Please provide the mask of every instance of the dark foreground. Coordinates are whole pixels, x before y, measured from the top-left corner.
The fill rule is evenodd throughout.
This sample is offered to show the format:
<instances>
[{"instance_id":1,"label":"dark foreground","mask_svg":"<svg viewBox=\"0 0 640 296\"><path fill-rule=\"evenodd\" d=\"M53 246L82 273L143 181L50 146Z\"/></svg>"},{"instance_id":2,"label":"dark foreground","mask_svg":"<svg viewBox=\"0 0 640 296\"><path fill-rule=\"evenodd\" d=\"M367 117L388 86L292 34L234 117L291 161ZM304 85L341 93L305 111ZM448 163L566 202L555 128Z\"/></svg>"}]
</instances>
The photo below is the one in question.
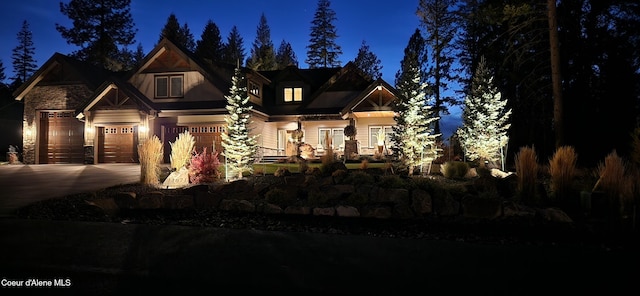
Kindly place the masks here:
<instances>
[{"instance_id":1,"label":"dark foreground","mask_svg":"<svg viewBox=\"0 0 640 296\"><path fill-rule=\"evenodd\" d=\"M393 294L454 295L471 293L475 295L567 295L592 294L617 295L638 293L637 274L640 261L637 248L616 248L578 243L525 243L473 242L441 239L384 237L287 231L273 231L189 226L57 221L30 219L0 219L0 280L29 281L34 278L42 284L57 283L58 287L8 287L4 281L1 295L25 294L100 295L166 293L224 295L246 293L266 293L342 295L347 294Z\"/></svg>"}]
</instances>

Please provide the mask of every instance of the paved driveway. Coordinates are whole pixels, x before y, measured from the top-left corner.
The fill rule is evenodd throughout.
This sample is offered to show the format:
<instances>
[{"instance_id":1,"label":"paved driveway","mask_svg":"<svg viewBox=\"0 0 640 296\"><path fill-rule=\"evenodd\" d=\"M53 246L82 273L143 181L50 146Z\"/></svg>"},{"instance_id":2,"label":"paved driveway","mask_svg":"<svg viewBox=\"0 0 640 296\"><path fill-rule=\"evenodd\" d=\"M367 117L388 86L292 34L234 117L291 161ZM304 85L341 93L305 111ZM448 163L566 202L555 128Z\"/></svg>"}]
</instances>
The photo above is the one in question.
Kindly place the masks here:
<instances>
[{"instance_id":1,"label":"paved driveway","mask_svg":"<svg viewBox=\"0 0 640 296\"><path fill-rule=\"evenodd\" d=\"M67 164L41 165L0 165L0 217L12 216L16 209L40 200L64 196L71 194L91 191L116 185L138 182L140 178L140 164L101 164L97 165Z\"/></svg>"}]
</instances>

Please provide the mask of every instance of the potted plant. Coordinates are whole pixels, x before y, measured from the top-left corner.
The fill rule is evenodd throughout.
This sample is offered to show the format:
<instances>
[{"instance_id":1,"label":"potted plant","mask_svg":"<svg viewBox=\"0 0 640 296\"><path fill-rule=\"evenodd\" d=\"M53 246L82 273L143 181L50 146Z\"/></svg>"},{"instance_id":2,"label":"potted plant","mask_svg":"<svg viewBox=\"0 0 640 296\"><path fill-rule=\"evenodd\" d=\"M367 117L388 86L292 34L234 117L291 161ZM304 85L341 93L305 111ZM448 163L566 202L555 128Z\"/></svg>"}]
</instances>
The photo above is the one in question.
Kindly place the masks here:
<instances>
[{"instance_id":1,"label":"potted plant","mask_svg":"<svg viewBox=\"0 0 640 296\"><path fill-rule=\"evenodd\" d=\"M355 138L355 137L357 133L356 126L353 124L348 124L344 129L344 134L348 139L349 140L345 140L344 152L345 160L351 158L357 157L358 153L358 149L357 142Z\"/></svg>"}]
</instances>

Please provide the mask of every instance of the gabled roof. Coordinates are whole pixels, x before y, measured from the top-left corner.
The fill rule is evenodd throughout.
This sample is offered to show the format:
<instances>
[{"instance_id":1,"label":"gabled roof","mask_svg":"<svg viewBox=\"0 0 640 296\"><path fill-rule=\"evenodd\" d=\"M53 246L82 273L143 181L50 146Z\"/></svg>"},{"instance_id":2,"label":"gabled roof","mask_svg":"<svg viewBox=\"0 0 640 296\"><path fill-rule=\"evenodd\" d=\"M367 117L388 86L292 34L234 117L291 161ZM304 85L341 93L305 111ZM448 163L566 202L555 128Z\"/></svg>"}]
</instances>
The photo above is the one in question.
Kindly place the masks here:
<instances>
[{"instance_id":1,"label":"gabled roof","mask_svg":"<svg viewBox=\"0 0 640 296\"><path fill-rule=\"evenodd\" d=\"M379 78L370 84L366 89L359 93L359 95L349 102L340 112L341 115L345 116L351 112L358 111L393 111L393 98L398 98L402 95L397 90L385 81ZM369 106L364 106L364 102L369 102ZM379 97L374 98L376 93Z\"/></svg>"},{"instance_id":2,"label":"gabled roof","mask_svg":"<svg viewBox=\"0 0 640 296\"><path fill-rule=\"evenodd\" d=\"M143 71L156 59L168 50L172 51L179 55L186 60L190 61L190 66L197 70L217 88L224 94L228 93L231 86L231 79L235 67L232 65L221 63L215 63L203 60L185 48L172 42L168 38L163 38L145 58L144 58L139 67L132 72L130 77Z\"/></svg>"},{"instance_id":3,"label":"gabled roof","mask_svg":"<svg viewBox=\"0 0 640 296\"><path fill-rule=\"evenodd\" d=\"M93 96L81 107L76 111L77 113L85 111L90 109L103 99L104 95L108 92L112 90L122 91L128 98L134 101L139 108L149 112L155 110L154 105L148 98L137 89L130 84L115 76L110 76L101 86L96 89Z\"/></svg>"},{"instance_id":4,"label":"gabled roof","mask_svg":"<svg viewBox=\"0 0 640 296\"><path fill-rule=\"evenodd\" d=\"M94 90L103 83L106 78L114 73L96 66L94 66L89 63L78 60L56 52L24 83L12 94L16 100L22 100L25 94L33 88L49 74L57 68L69 65L70 69L79 72L75 76L76 79L82 79L78 81L84 83L91 89Z\"/></svg>"}]
</instances>

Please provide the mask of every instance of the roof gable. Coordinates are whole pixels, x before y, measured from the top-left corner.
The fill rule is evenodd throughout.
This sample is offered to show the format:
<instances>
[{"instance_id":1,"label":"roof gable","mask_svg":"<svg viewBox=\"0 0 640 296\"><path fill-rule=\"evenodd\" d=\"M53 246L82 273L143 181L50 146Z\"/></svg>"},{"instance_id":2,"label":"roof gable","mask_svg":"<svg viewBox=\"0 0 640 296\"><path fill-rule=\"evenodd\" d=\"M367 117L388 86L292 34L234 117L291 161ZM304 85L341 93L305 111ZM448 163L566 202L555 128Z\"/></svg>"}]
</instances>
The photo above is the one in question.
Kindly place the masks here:
<instances>
[{"instance_id":1,"label":"roof gable","mask_svg":"<svg viewBox=\"0 0 640 296\"><path fill-rule=\"evenodd\" d=\"M16 100L22 100L25 95L39 83L59 84L64 83L71 83L86 84L88 88L95 90L108 76L113 74L112 72L75 59L59 53L54 53L34 74L13 93Z\"/></svg>"}]
</instances>

